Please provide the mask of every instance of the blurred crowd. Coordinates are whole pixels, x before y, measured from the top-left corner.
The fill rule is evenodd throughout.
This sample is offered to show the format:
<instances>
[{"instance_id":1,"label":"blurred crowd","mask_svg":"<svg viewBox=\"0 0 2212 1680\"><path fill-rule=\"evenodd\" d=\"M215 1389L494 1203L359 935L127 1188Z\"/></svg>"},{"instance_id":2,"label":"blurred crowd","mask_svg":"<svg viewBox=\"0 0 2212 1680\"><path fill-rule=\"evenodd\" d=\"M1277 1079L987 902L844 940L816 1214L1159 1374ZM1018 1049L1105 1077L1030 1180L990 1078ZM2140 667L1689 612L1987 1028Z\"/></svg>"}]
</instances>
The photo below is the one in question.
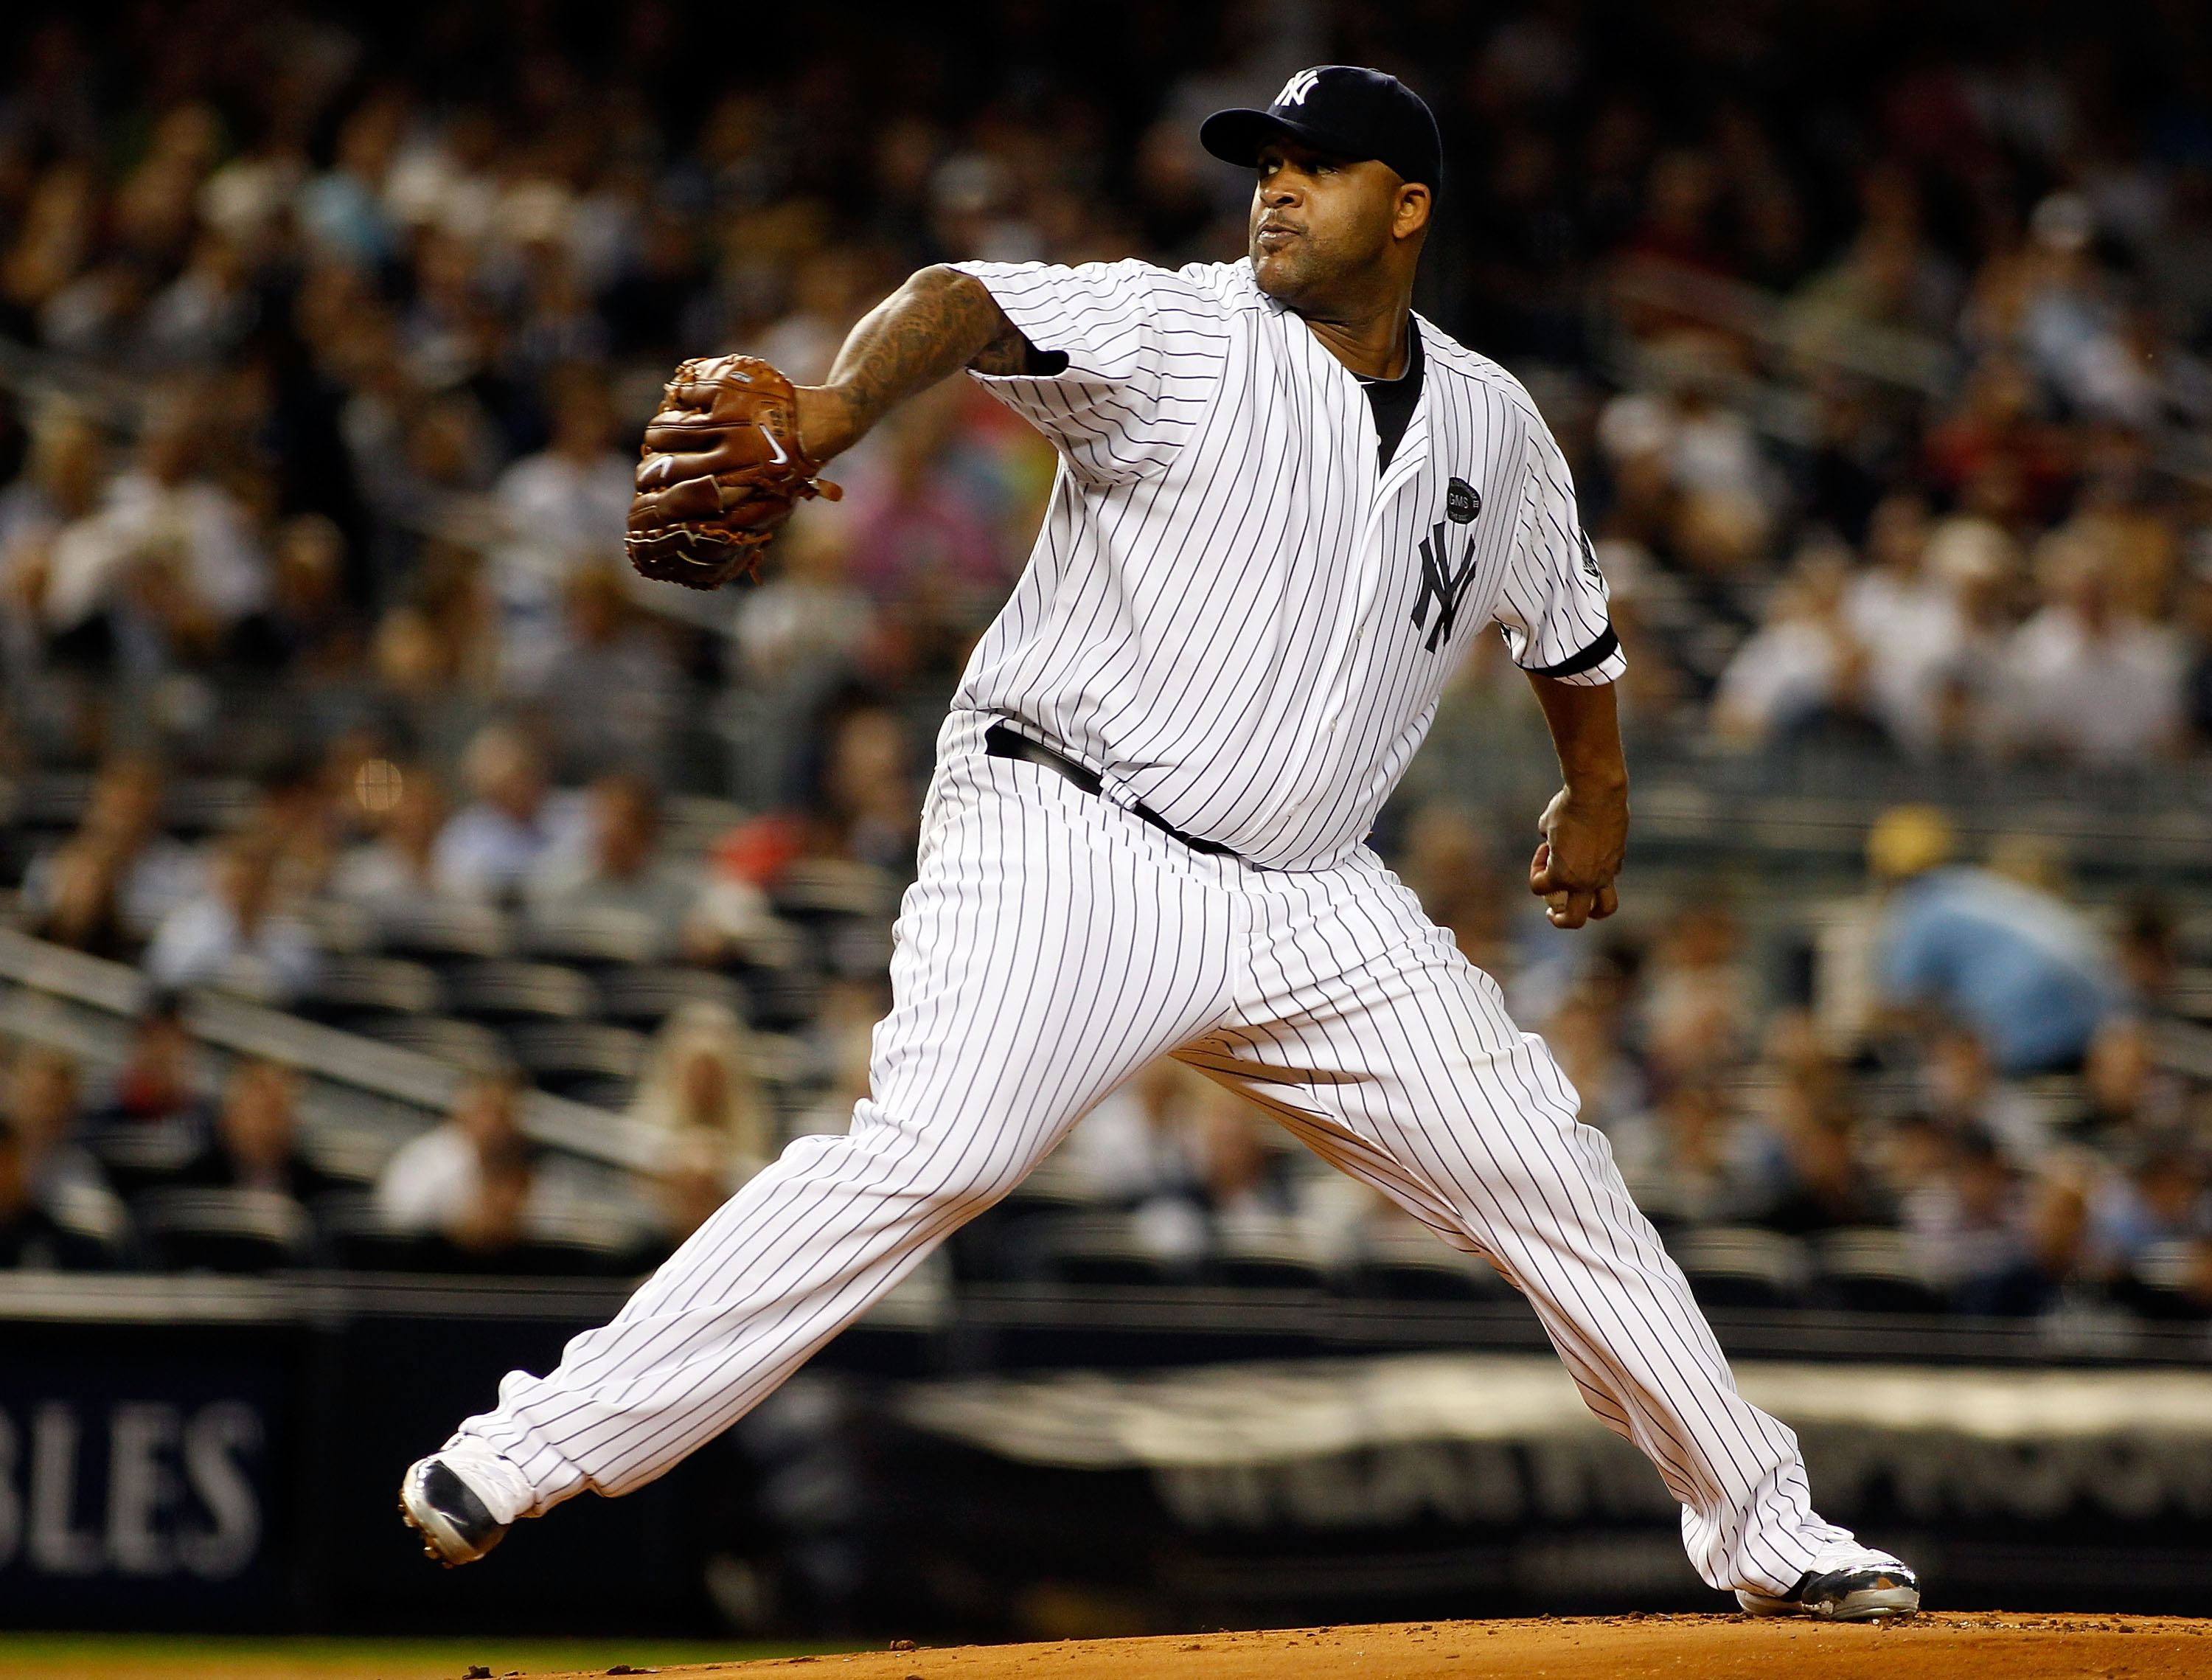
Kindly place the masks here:
<instances>
[{"instance_id":1,"label":"blurred crowd","mask_svg":"<svg viewBox=\"0 0 2212 1680\"><path fill-rule=\"evenodd\" d=\"M620 557L636 431L676 359L736 348L818 379L852 321L916 265L951 258L1213 260L1241 253L1249 182L1197 150L1196 120L1332 59L1394 70L1437 107L1449 165L1418 307L1525 378L1571 459L1631 666L1623 690L1636 750L2047 763L2155 781L2212 734L2212 21L2186 5L1948 9L1218 1L1081 10L1000 0L963 24L854 3L802 26L654 0L587 17L534 4L367 7L205 3L143 6L98 31L33 7L10 19L0 119L0 766L12 807L0 855L21 928L142 969L159 996L214 987L428 1051L471 1070L451 1120L373 1172L320 1173L294 1076L258 1064L101 1080L30 1044L13 1058L0 1186L17 1251L62 1263L185 1254L191 1192L253 1191L295 1256L403 1235L406 1263L556 1248L613 1208L624 1263L673 1238L794 1131L841 1127L864 1069L937 723L966 650L1018 575L1054 471L1049 447L963 380L927 394L834 468L845 499L802 509L754 589L681 600L635 581ZM1419 776L1378 843L1558 1050L1648 1207L1674 1228L1771 1235L1704 1250L1711 1277L1799 1300L1849 1289L1841 1232L1869 1288L1892 1251L1901 1295L2037 1311L2079 1294L2202 1300L2207 1211L2200 1105L2148 1049L2180 959L2173 910L2088 916L2051 869L2014 855L1967 869L1923 813L1875 849L1870 897L1784 962L1716 889L1563 957L1516 919L1511 848ZM1190 1277L1242 1253L1253 1277L1340 1267L1404 1233L1268 1143L1249 1110L1166 1066L1086 1122L1030 1202L1129 1214L1137 1234L1008 1217L960 1251L963 1266ZM619 1195L516 1141L527 1085L625 1111L666 1136L659 1169ZM1491 649L1446 708L1462 728L1510 674ZM2025 952L2070 974L2024 998Z\"/></svg>"}]
</instances>

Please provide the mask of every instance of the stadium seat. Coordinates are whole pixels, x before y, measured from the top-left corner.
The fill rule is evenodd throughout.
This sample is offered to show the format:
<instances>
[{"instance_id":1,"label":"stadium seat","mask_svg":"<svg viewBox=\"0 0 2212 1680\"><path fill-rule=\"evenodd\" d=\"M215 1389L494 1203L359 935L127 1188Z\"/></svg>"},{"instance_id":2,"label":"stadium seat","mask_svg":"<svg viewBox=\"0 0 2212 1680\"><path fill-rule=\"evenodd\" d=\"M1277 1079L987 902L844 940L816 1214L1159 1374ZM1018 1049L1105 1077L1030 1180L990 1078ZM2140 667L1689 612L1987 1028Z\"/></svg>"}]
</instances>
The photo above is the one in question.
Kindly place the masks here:
<instances>
[{"instance_id":1,"label":"stadium seat","mask_svg":"<svg viewBox=\"0 0 2212 1680\"><path fill-rule=\"evenodd\" d=\"M197 838L231 832L243 826L253 807L256 795L252 783L244 778L202 776L175 781L167 789L161 810L162 827L178 837Z\"/></svg>"},{"instance_id":2,"label":"stadium seat","mask_svg":"<svg viewBox=\"0 0 2212 1680\"><path fill-rule=\"evenodd\" d=\"M641 965L658 960L665 953L660 926L649 915L611 907L587 906L533 912L521 925L519 940L520 949L533 957L584 965Z\"/></svg>"},{"instance_id":3,"label":"stadium seat","mask_svg":"<svg viewBox=\"0 0 2212 1680\"><path fill-rule=\"evenodd\" d=\"M311 1119L303 1127L299 1139L302 1153L312 1165L334 1179L367 1184L373 1183L394 1152L397 1141L391 1131L381 1129L373 1130Z\"/></svg>"},{"instance_id":4,"label":"stadium seat","mask_svg":"<svg viewBox=\"0 0 2212 1680\"><path fill-rule=\"evenodd\" d=\"M1364 1232L1352 1281L1358 1293L1395 1300L1468 1300L1503 1299L1513 1292L1486 1261L1450 1245L1433 1233L1418 1226L1395 1221Z\"/></svg>"},{"instance_id":5,"label":"stadium seat","mask_svg":"<svg viewBox=\"0 0 2212 1680\"><path fill-rule=\"evenodd\" d=\"M501 1035L480 1023L444 1018L419 1016L374 1019L361 1022L356 1029L365 1036L472 1071L487 1071L502 1067L512 1059Z\"/></svg>"},{"instance_id":6,"label":"stadium seat","mask_svg":"<svg viewBox=\"0 0 2212 1680\"><path fill-rule=\"evenodd\" d=\"M880 977L888 971L894 949L890 922L883 917L854 915L830 917L821 921L816 931L824 971L838 977L864 979Z\"/></svg>"},{"instance_id":7,"label":"stadium seat","mask_svg":"<svg viewBox=\"0 0 2212 1680\"><path fill-rule=\"evenodd\" d=\"M629 1220L579 1211L556 1219L533 1217L527 1239L518 1248L507 1269L530 1275L627 1276L641 1272L649 1263L648 1251L662 1246Z\"/></svg>"},{"instance_id":8,"label":"stadium seat","mask_svg":"<svg viewBox=\"0 0 2212 1680\"><path fill-rule=\"evenodd\" d=\"M85 1148L100 1162L108 1182L118 1194L127 1196L165 1183L190 1163L208 1141L204 1115L189 1113L159 1122L116 1118L86 1126L78 1135Z\"/></svg>"},{"instance_id":9,"label":"stadium seat","mask_svg":"<svg viewBox=\"0 0 2212 1680\"><path fill-rule=\"evenodd\" d=\"M375 920L362 905L337 899L321 898L305 903L299 910L318 948L327 956L356 956L373 951L379 941Z\"/></svg>"},{"instance_id":10,"label":"stadium seat","mask_svg":"<svg viewBox=\"0 0 2212 1680\"><path fill-rule=\"evenodd\" d=\"M641 1071L650 1042L645 1035L626 1028L594 1022L558 1022L516 1027L509 1036L516 1061L545 1089L603 1106L619 1107L624 1104Z\"/></svg>"},{"instance_id":11,"label":"stadium seat","mask_svg":"<svg viewBox=\"0 0 2212 1680\"><path fill-rule=\"evenodd\" d=\"M598 977L599 1013L605 1020L632 1026L654 1027L684 1003L702 1001L726 1007L743 1019L748 1013L746 989L730 977L705 970L672 966L642 966L608 971Z\"/></svg>"},{"instance_id":12,"label":"stadium seat","mask_svg":"<svg viewBox=\"0 0 2212 1680\"><path fill-rule=\"evenodd\" d=\"M64 1185L46 1202L46 1210L62 1235L61 1250L52 1257L55 1263L70 1269L100 1269L122 1263L128 1251L131 1233L130 1217L120 1198L105 1189L82 1183Z\"/></svg>"},{"instance_id":13,"label":"stadium seat","mask_svg":"<svg viewBox=\"0 0 2212 1680\"><path fill-rule=\"evenodd\" d=\"M647 1267L656 1244L633 1223L618 1218L580 1212L557 1218L532 1217L524 1239L507 1247L489 1251L465 1249L443 1238L426 1239L420 1250L423 1269L460 1275L616 1277L633 1275Z\"/></svg>"},{"instance_id":14,"label":"stadium seat","mask_svg":"<svg viewBox=\"0 0 2212 1680\"><path fill-rule=\"evenodd\" d=\"M312 1210L316 1257L321 1264L341 1269L366 1272L412 1272L424 1269L430 1258L424 1240L416 1233L394 1231L380 1217L369 1192L348 1190L330 1193L317 1198Z\"/></svg>"},{"instance_id":15,"label":"stadium seat","mask_svg":"<svg viewBox=\"0 0 2212 1680\"><path fill-rule=\"evenodd\" d=\"M794 861L785 869L770 897L777 913L796 918L850 916L884 921L896 912L899 893L897 883L885 871L869 864L845 859L809 858Z\"/></svg>"},{"instance_id":16,"label":"stadium seat","mask_svg":"<svg viewBox=\"0 0 2212 1680\"><path fill-rule=\"evenodd\" d=\"M306 1211L289 1195L264 1190L177 1188L145 1191L132 1206L149 1255L164 1269L252 1274L301 1263L309 1257L312 1230Z\"/></svg>"},{"instance_id":17,"label":"stadium seat","mask_svg":"<svg viewBox=\"0 0 2212 1680\"><path fill-rule=\"evenodd\" d=\"M1931 1313L1945 1311L1945 1299L1916 1265L1901 1233L1885 1227L1851 1227L1825 1233L1813 1240L1815 1267L1813 1297L1816 1304L1850 1311Z\"/></svg>"},{"instance_id":18,"label":"stadium seat","mask_svg":"<svg viewBox=\"0 0 2212 1680\"><path fill-rule=\"evenodd\" d=\"M25 777L15 787L12 815L13 823L27 829L58 834L76 829L89 806L94 777L82 771L52 771Z\"/></svg>"},{"instance_id":19,"label":"stadium seat","mask_svg":"<svg viewBox=\"0 0 2212 1680\"><path fill-rule=\"evenodd\" d=\"M2144 1316L2161 1319L2192 1319L2212 1316L2212 1301L2191 1289L2199 1274L2201 1261L2197 1245L2184 1239L2154 1243L2142 1251L2130 1268L2120 1293L2126 1303Z\"/></svg>"},{"instance_id":20,"label":"stadium seat","mask_svg":"<svg viewBox=\"0 0 2212 1680\"><path fill-rule=\"evenodd\" d=\"M750 970L744 983L751 1000L751 1017L756 1025L765 1028L783 1029L797 1027L811 1020L821 1006L822 984L817 974L808 965L800 963L786 968Z\"/></svg>"},{"instance_id":21,"label":"stadium seat","mask_svg":"<svg viewBox=\"0 0 2212 1680\"><path fill-rule=\"evenodd\" d=\"M434 961L503 957L510 948L511 936L507 918L491 906L459 899L428 899L380 906L374 916L379 947L387 953L417 957Z\"/></svg>"},{"instance_id":22,"label":"stadium seat","mask_svg":"<svg viewBox=\"0 0 2212 1680\"><path fill-rule=\"evenodd\" d=\"M1809 1269L1806 1245L1798 1239L1753 1227L1703 1227L1685 1230L1669 1239L1668 1246L1700 1303L1707 1307L1777 1308L1801 1305Z\"/></svg>"},{"instance_id":23,"label":"stadium seat","mask_svg":"<svg viewBox=\"0 0 2212 1680\"><path fill-rule=\"evenodd\" d=\"M1090 1286L1145 1286L1174 1282L1188 1273L1196 1257L1178 1255L1146 1239L1132 1213L1115 1210L1066 1214L1053 1217L1039 1236L1049 1273L1065 1283Z\"/></svg>"},{"instance_id":24,"label":"stadium seat","mask_svg":"<svg viewBox=\"0 0 2212 1680\"><path fill-rule=\"evenodd\" d=\"M575 1020L593 1015L599 1004L591 983L576 970L550 964L513 961L488 961L456 967L449 975L447 987L449 1007L455 1014L471 1020L498 1023L538 1020Z\"/></svg>"},{"instance_id":25,"label":"stadium seat","mask_svg":"<svg viewBox=\"0 0 2212 1680\"><path fill-rule=\"evenodd\" d=\"M1291 1221L1283 1220L1259 1223L1230 1222L1218 1228L1213 1271L1222 1282L1238 1287L1285 1289L1318 1289L1325 1281L1325 1271L1305 1234Z\"/></svg>"},{"instance_id":26,"label":"stadium seat","mask_svg":"<svg viewBox=\"0 0 2212 1680\"><path fill-rule=\"evenodd\" d=\"M435 971L422 964L389 957L327 956L319 978L295 1004L295 1012L319 1020L341 1023L379 1015L424 1015L436 1013L440 1003L440 986Z\"/></svg>"}]
</instances>

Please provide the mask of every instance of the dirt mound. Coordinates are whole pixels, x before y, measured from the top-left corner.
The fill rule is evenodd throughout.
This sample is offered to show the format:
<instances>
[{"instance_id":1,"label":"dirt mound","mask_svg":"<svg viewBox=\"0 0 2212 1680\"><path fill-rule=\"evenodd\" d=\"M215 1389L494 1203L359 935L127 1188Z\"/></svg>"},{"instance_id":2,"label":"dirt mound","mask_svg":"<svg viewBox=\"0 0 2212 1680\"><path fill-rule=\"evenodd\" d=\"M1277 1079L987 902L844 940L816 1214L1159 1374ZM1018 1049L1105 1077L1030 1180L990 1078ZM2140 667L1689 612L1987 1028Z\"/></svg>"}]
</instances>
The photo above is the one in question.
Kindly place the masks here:
<instances>
[{"instance_id":1,"label":"dirt mound","mask_svg":"<svg viewBox=\"0 0 2212 1680\"><path fill-rule=\"evenodd\" d=\"M1759 1676L1760 1680L1953 1680L1953 1677L2116 1677L2127 1680L2212 1673L2212 1621L2191 1618L1936 1613L1888 1625L1827 1626L1797 1618L1759 1621L1743 1616L1647 1616L1370 1626L1006 1646L930 1648L658 1670L664 1677L705 1675L803 1680L1334 1680L1342 1676L1383 1680L1632 1680L1645 1676L1675 1680Z\"/></svg>"}]
</instances>

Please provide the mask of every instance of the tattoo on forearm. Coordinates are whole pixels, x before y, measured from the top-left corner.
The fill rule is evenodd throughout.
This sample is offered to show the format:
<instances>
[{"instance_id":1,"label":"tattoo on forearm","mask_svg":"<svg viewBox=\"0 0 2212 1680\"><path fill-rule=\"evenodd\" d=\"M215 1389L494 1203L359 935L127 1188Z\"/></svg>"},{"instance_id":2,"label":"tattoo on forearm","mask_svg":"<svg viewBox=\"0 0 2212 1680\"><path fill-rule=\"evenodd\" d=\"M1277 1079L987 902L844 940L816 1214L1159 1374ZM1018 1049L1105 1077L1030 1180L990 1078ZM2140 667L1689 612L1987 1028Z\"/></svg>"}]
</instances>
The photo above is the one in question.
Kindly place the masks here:
<instances>
[{"instance_id":1,"label":"tattoo on forearm","mask_svg":"<svg viewBox=\"0 0 2212 1680\"><path fill-rule=\"evenodd\" d=\"M980 281L941 265L921 271L854 326L827 380L844 398L859 430L868 430L898 401L967 366L991 374L1020 373L1030 347Z\"/></svg>"}]
</instances>

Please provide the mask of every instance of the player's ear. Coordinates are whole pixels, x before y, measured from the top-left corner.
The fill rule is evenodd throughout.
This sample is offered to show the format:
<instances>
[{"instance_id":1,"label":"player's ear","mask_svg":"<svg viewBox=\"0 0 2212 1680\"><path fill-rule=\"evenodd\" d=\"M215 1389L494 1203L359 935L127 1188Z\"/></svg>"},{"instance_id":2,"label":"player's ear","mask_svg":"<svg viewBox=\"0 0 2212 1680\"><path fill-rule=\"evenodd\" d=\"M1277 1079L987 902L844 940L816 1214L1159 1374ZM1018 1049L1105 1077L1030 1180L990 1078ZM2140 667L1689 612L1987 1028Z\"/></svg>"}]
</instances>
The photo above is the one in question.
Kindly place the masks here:
<instances>
[{"instance_id":1,"label":"player's ear","mask_svg":"<svg viewBox=\"0 0 2212 1680\"><path fill-rule=\"evenodd\" d=\"M1401 238L1412 237L1425 230L1434 205L1431 191L1425 184L1406 183L1400 186L1393 231Z\"/></svg>"}]
</instances>

